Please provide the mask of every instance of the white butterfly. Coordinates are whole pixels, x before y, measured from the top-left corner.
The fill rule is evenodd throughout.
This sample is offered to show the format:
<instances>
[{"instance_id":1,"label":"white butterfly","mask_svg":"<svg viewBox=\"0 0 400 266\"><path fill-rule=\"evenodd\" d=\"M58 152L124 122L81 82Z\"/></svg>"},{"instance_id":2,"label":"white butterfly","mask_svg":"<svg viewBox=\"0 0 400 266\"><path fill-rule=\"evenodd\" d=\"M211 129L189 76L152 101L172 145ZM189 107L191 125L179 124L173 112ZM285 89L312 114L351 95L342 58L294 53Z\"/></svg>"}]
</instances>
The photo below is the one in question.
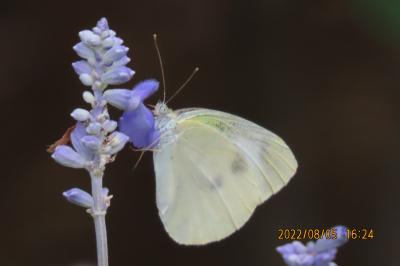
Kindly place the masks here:
<instances>
[{"instance_id":1,"label":"white butterfly","mask_svg":"<svg viewBox=\"0 0 400 266\"><path fill-rule=\"evenodd\" d=\"M155 108L156 126L161 135L153 155L156 178L156 189L157 205L161 219L168 234L178 243L188 245L201 245L220 240L230 235L244 225L251 216L257 206L265 201L287 184L296 171L298 165L294 155L282 139L273 133L249 121L234 115L218 111L200 108L182 109L173 111L167 107L165 103L158 103Z\"/></svg>"}]
</instances>

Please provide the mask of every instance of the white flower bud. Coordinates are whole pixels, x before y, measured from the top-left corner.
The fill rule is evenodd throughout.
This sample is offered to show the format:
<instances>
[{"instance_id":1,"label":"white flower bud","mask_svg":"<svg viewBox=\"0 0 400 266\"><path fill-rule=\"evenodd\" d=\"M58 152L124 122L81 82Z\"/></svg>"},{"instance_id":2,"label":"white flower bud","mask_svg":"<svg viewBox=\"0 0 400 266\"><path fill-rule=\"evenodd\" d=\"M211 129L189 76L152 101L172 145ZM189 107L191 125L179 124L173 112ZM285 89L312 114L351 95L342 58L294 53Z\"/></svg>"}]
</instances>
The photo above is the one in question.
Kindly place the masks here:
<instances>
[{"instance_id":1,"label":"white flower bud","mask_svg":"<svg viewBox=\"0 0 400 266\"><path fill-rule=\"evenodd\" d=\"M92 76L86 73L82 73L84 74L79 75L79 78L82 83L86 86L90 86L93 85L94 80L93 80Z\"/></svg>"},{"instance_id":2,"label":"white flower bud","mask_svg":"<svg viewBox=\"0 0 400 266\"><path fill-rule=\"evenodd\" d=\"M100 34L102 31L99 27L95 27L92 29L94 33Z\"/></svg>"},{"instance_id":3,"label":"white flower bud","mask_svg":"<svg viewBox=\"0 0 400 266\"><path fill-rule=\"evenodd\" d=\"M86 129L86 132L91 135L96 135L100 133L101 129L101 124L97 122L94 122L90 123Z\"/></svg>"},{"instance_id":4,"label":"white flower bud","mask_svg":"<svg viewBox=\"0 0 400 266\"><path fill-rule=\"evenodd\" d=\"M102 32L101 35L102 38L113 37L116 35L115 31L111 30L106 30Z\"/></svg>"},{"instance_id":5,"label":"white flower bud","mask_svg":"<svg viewBox=\"0 0 400 266\"><path fill-rule=\"evenodd\" d=\"M103 83L99 81L95 81L94 84L95 87L99 89L103 90L104 85L103 84Z\"/></svg>"},{"instance_id":6,"label":"white flower bud","mask_svg":"<svg viewBox=\"0 0 400 266\"><path fill-rule=\"evenodd\" d=\"M111 48L114 44L114 39L113 37L109 37L105 39L104 39L102 43L102 46L107 49L107 48Z\"/></svg>"},{"instance_id":7,"label":"white flower bud","mask_svg":"<svg viewBox=\"0 0 400 266\"><path fill-rule=\"evenodd\" d=\"M113 132L117 127L117 122L112 120L106 120L103 124L103 129L107 132Z\"/></svg>"},{"instance_id":8,"label":"white flower bud","mask_svg":"<svg viewBox=\"0 0 400 266\"><path fill-rule=\"evenodd\" d=\"M94 104L95 99L94 95L90 92L88 91L84 91L82 96L83 96L84 101L89 104Z\"/></svg>"},{"instance_id":9,"label":"white flower bud","mask_svg":"<svg viewBox=\"0 0 400 266\"><path fill-rule=\"evenodd\" d=\"M83 42L86 44L93 46L97 46L101 44L101 40L100 36L96 35L96 34L89 30L84 30L80 32L79 31L79 36L82 42Z\"/></svg>"},{"instance_id":10,"label":"white flower bud","mask_svg":"<svg viewBox=\"0 0 400 266\"><path fill-rule=\"evenodd\" d=\"M95 57L94 56L87 59L87 60L89 64L89 65L93 66L93 67L97 65L97 61Z\"/></svg>"},{"instance_id":11,"label":"white flower bud","mask_svg":"<svg viewBox=\"0 0 400 266\"><path fill-rule=\"evenodd\" d=\"M71 117L78 121L84 121L88 120L91 116L90 112L86 110L81 108L77 108L71 113Z\"/></svg>"}]
</instances>

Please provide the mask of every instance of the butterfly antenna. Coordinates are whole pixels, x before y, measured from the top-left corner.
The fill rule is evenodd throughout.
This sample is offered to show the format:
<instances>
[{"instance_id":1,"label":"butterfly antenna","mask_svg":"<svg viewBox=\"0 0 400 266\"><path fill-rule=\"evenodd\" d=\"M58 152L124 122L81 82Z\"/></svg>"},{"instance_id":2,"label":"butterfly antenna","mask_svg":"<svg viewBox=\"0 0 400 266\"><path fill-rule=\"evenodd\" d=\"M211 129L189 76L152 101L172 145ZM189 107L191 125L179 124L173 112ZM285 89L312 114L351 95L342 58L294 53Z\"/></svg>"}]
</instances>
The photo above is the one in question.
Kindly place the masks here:
<instances>
[{"instance_id":1,"label":"butterfly antenna","mask_svg":"<svg viewBox=\"0 0 400 266\"><path fill-rule=\"evenodd\" d=\"M166 102L166 104L170 102L176 95L178 95L179 92L191 81L195 74L199 71L199 67L196 67L190 75L186 80L174 93Z\"/></svg>"},{"instance_id":2,"label":"butterfly antenna","mask_svg":"<svg viewBox=\"0 0 400 266\"><path fill-rule=\"evenodd\" d=\"M153 34L154 45L157 53L158 59L160 65L162 78L163 86L163 102L165 102L166 98L166 91L167 89L165 79L164 68L162 59L158 45L157 38L157 34Z\"/></svg>"},{"instance_id":3,"label":"butterfly antenna","mask_svg":"<svg viewBox=\"0 0 400 266\"><path fill-rule=\"evenodd\" d=\"M138 166L141 160L142 159L145 152L146 151L142 151L140 155L135 164L133 169L136 169Z\"/></svg>"}]
</instances>

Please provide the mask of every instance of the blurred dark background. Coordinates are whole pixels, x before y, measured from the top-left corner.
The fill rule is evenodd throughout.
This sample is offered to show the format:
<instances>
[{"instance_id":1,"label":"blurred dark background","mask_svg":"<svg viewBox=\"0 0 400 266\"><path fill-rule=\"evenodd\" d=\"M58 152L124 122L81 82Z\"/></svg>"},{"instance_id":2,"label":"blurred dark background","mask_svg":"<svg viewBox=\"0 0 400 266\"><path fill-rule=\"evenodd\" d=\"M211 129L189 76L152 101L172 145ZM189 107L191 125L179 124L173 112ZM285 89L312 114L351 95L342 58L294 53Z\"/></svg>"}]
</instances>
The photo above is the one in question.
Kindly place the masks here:
<instances>
[{"instance_id":1,"label":"blurred dark background","mask_svg":"<svg viewBox=\"0 0 400 266\"><path fill-rule=\"evenodd\" d=\"M287 242L277 239L277 228L324 228L339 224L354 228L372 228L376 234L374 240L353 240L340 249L336 262L340 265L398 265L400 240L399 188L400 157L400 1L340 0L188 1L177 0L121 1L100 1L2 1L0 8L1 59L0 63L1 139L4 145L1 161L0 226L0 264L10 266L28 265L71 266L94 265L96 257L92 220L83 210L66 202L60 194L71 187L90 188L86 172L63 167L55 163L45 151L47 145L58 139L73 122L69 115L74 108L86 106L80 96L84 88L69 65L78 58L72 50L80 30L93 27L99 18L106 16L111 26L130 48L131 66L137 73L129 86L145 78L161 78L152 40L152 33L158 33L161 50L165 64L169 94L181 84L195 66L200 66L200 71L190 84L171 104L171 108L204 107L222 110L250 119L280 135L294 151L300 166L297 174L285 189L258 208L250 221L238 232L224 241L202 247L185 247L175 244L164 231L156 210L154 177L151 154L147 154L138 169L132 170L138 154L126 148L106 170L105 184L115 196L107 217L111 265L191 265L256 265L285 265L274 248ZM160 97L160 93L148 102L155 103Z\"/></svg>"}]
</instances>

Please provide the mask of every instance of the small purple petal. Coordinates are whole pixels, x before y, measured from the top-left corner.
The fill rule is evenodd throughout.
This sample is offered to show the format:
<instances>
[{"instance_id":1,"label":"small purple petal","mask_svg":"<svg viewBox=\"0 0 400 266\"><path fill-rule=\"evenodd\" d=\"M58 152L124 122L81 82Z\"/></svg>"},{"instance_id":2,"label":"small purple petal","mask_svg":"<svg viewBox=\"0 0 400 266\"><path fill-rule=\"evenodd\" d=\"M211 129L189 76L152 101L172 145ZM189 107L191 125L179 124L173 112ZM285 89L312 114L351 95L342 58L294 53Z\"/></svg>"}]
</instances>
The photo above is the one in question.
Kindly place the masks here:
<instances>
[{"instance_id":1,"label":"small purple petal","mask_svg":"<svg viewBox=\"0 0 400 266\"><path fill-rule=\"evenodd\" d=\"M101 44L101 37L89 30L84 30L80 32L79 31L79 36L81 40L81 41L87 45L92 46L97 46Z\"/></svg>"},{"instance_id":2,"label":"small purple petal","mask_svg":"<svg viewBox=\"0 0 400 266\"><path fill-rule=\"evenodd\" d=\"M298 241L294 241L291 243L280 246L279 245L276 249L281 255L295 253L297 254L306 252L306 247L300 242Z\"/></svg>"},{"instance_id":3,"label":"small purple petal","mask_svg":"<svg viewBox=\"0 0 400 266\"><path fill-rule=\"evenodd\" d=\"M78 55L83 58L88 59L94 59L95 57L95 55L92 49L91 49L83 43L81 42L77 44L76 44L73 48Z\"/></svg>"},{"instance_id":4,"label":"small purple petal","mask_svg":"<svg viewBox=\"0 0 400 266\"><path fill-rule=\"evenodd\" d=\"M81 138L81 141L84 146L91 150L96 151L100 148L101 144L101 142L98 137L94 136L92 136L88 135Z\"/></svg>"},{"instance_id":5,"label":"small purple petal","mask_svg":"<svg viewBox=\"0 0 400 266\"><path fill-rule=\"evenodd\" d=\"M72 63L72 67L73 67L75 72L79 75L84 74L92 74L90 73L94 70L93 69L85 60L80 60L82 61L79 61Z\"/></svg>"},{"instance_id":6,"label":"small purple petal","mask_svg":"<svg viewBox=\"0 0 400 266\"><path fill-rule=\"evenodd\" d=\"M114 154L122 150L125 145L129 140L129 137L122 133L118 132L114 132L108 137L109 139L109 144L110 150L107 151L108 154Z\"/></svg>"},{"instance_id":7,"label":"small purple petal","mask_svg":"<svg viewBox=\"0 0 400 266\"><path fill-rule=\"evenodd\" d=\"M319 253L316 256L315 254L314 262L315 266L328 266L330 262L332 262L335 258L337 251L337 249L334 249Z\"/></svg>"},{"instance_id":8,"label":"small purple petal","mask_svg":"<svg viewBox=\"0 0 400 266\"><path fill-rule=\"evenodd\" d=\"M108 30L109 28L108 22L106 18L104 17L100 19L97 23L96 27L97 27L102 31Z\"/></svg>"},{"instance_id":9,"label":"small purple petal","mask_svg":"<svg viewBox=\"0 0 400 266\"><path fill-rule=\"evenodd\" d=\"M120 67L118 68L109 70L101 76L101 82L112 85L118 85L126 82L129 81L134 74L135 72L129 68L127 67Z\"/></svg>"},{"instance_id":10,"label":"small purple petal","mask_svg":"<svg viewBox=\"0 0 400 266\"><path fill-rule=\"evenodd\" d=\"M81 140L84 136L87 136L86 129L83 123L79 122L76 125L76 127L71 134L71 142L75 150L88 161L93 160L94 156L94 154L92 150L88 148L84 145L83 144Z\"/></svg>"},{"instance_id":11,"label":"small purple petal","mask_svg":"<svg viewBox=\"0 0 400 266\"><path fill-rule=\"evenodd\" d=\"M158 133L155 127L155 123L153 115L151 111L142 103L136 109L132 111L128 111L124 112L119 122L119 127L121 132L128 136L129 136L130 140L136 147L141 148L150 147L155 145L158 139L159 138L155 139Z\"/></svg>"},{"instance_id":12,"label":"small purple petal","mask_svg":"<svg viewBox=\"0 0 400 266\"><path fill-rule=\"evenodd\" d=\"M104 54L103 59L103 64L108 65L109 65L118 60L119 60L125 56L126 56L127 53L129 49L128 47L118 45L113 47Z\"/></svg>"},{"instance_id":13,"label":"small purple petal","mask_svg":"<svg viewBox=\"0 0 400 266\"><path fill-rule=\"evenodd\" d=\"M134 110L138 107L141 102L139 97L131 97L128 101L127 108L126 106L125 111L130 111Z\"/></svg>"},{"instance_id":14,"label":"small purple petal","mask_svg":"<svg viewBox=\"0 0 400 266\"><path fill-rule=\"evenodd\" d=\"M79 74L79 78L83 85L88 86L92 86L94 81L93 77L91 75L84 73L80 75Z\"/></svg>"},{"instance_id":15,"label":"small purple petal","mask_svg":"<svg viewBox=\"0 0 400 266\"><path fill-rule=\"evenodd\" d=\"M102 43L103 48L108 49L109 49L115 45L114 37L109 37L105 39L104 39Z\"/></svg>"},{"instance_id":16,"label":"small purple petal","mask_svg":"<svg viewBox=\"0 0 400 266\"><path fill-rule=\"evenodd\" d=\"M131 97L131 91L126 89L109 89L104 92L103 96L106 101L110 104L117 108L122 110L126 110L128 106L130 97ZM139 102L136 104L139 105Z\"/></svg>"},{"instance_id":17,"label":"small purple petal","mask_svg":"<svg viewBox=\"0 0 400 266\"><path fill-rule=\"evenodd\" d=\"M63 195L69 202L79 206L87 208L91 208L93 205L93 200L92 196L88 193L78 188L73 188L64 192L63 191Z\"/></svg>"},{"instance_id":18,"label":"small purple petal","mask_svg":"<svg viewBox=\"0 0 400 266\"><path fill-rule=\"evenodd\" d=\"M159 82L153 79L149 79L141 82L136 85L135 86L132 91L132 96L130 97L139 97L140 101L144 102L143 101L156 92L159 86Z\"/></svg>"},{"instance_id":19,"label":"small purple petal","mask_svg":"<svg viewBox=\"0 0 400 266\"><path fill-rule=\"evenodd\" d=\"M141 102L144 97L149 94L155 92L150 90L154 89L148 86L146 87L147 91L144 86L143 86L141 91L139 91L135 93L135 90L131 91L132 90L122 89L110 89L106 91L105 90L104 96L103 94L105 100L113 106L125 111L131 111L137 108Z\"/></svg>"},{"instance_id":20,"label":"small purple petal","mask_svg":"<svg viewBox=\"0 0 400 266\"><path fill-rule=\"evenodd\" d=\"M298 266L312 266L314 263L314 259L312 255L308 254L302 254L302 255L297 257L296 262Z\"/></svg>"},{"instance_id":21,"label":"small purple petal","mask_svg":"<svg viewBox=\"0 0 400 266\"><path fill-rule=\"evenodd\" d=\"M73 168L84 168L86 165L86 160L79 154L70 147L65 145L59 145L55 150L51 157L57 162L62 165Z\"/></svg>"},{"instance_id":22,"label":"small purple petal","mask_svg":"<svg viewBox=\"0 0 400 266\"><path fill-rule=\"evenodd\" d=\"M111 37L109 38L113 38L113 39L114 44L112 45L122 45L124 41L120 38L118 37Z\"/></svg>"},{"instance_id":23,"label":"small purple petal","mask_svg":"<svg viewBox=\"0 0 400 266\"><path fill-rule=\"evenodd\" d=\"M132 60L127 56L125 56L120 59L116 61L114 61L113 65L112 63L112 68L115 68L123 66L129 63Z\"/></svg>"},{"instance_id":24,"label":"small purple petal","mask_svg":"<svg viewBox=\"0 0 400 266\"><path fill-rule=\"evenodd\" d=\"M103 187L102 190L102 195L103 197L107 197L109 193L109 189L105 187Z\"/></svg>"}]
</instances>

